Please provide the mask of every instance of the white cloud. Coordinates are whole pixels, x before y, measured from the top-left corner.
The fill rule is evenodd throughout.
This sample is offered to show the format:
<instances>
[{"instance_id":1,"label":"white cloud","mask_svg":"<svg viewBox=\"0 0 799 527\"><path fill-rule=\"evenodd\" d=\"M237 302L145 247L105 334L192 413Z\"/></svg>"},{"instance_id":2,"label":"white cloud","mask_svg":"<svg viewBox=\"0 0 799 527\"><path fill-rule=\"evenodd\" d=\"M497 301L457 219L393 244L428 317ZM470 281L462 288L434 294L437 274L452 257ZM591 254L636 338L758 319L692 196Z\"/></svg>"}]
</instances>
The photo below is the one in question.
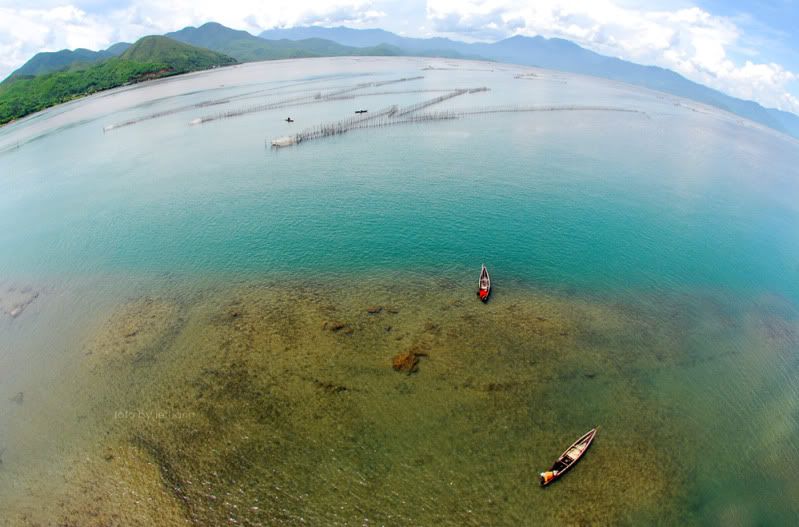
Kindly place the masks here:
<instances>
[{"instance_id":1,"label":"white cloud","mask_svg":"<svg viewBox=\"0 0 799 527\"><path fill-rule=\"evenodd\" d=\"M418 16L416 27L423 26L433 34L444 34L467 40L494 40L517 34L566 38L595 51L640 63L659 65L676 71L691 79L735 96L756 100L764 105L799 112L799 99L790 93L789 86L799 84L797 75L776 63L760 60L751 53L743 64L734 61L729 55L742 49L756 48L733 19L716 16L695 6L675 9L632 7L629 0L425 0L407 0L288 0L121 0L0 0L0 78L4 78L37 52L80 47L100 50L118 41L133 41L146 34L158 34L212 21L256 34L265 28L310 25L382 26L413 36L403 22Z\"/></svg>"},{"instance_id":2,"label":"white cloud","mask_svg":"<svg viewBox=\"0 0 799 527\"><path fill-rule=\"evenodd\" d=\"M737 65L729 56L729 50L741 48L742 32L731 19L717 16L697 7L686 7L670 11L628 7L609 0L538 0L527 2L508 0L428 0L427 13L437 31L464 34L491 39L519 34L566 38L597 52L644 64L653 64L674 70L691 79L737 97L755 100L766 106L799 112L799 104L787 87L799 77L778 64L747 62Z\"/></svg>"},{"instance_id":3,"label":"white cloud","mask_svg":"<svg viewBox=\"0 0 799 527\"><path fill-rule=\"evenodd\" d=\"M227 26L257 33L265 28L320 24L359 24L380 18L381 12L373 8L374 1L366 0L319 0L313 1L291 0L242 0L223 2L216 0L179 0L168 2L157 0L143 0L135 3L135 10L145 16L152 27L164 32L182 28L188 25L198 25L210 21L215 21Z\"/></svg>"},{"instance_id":4,"label":"white cloud","mask_svg":"<svg viewBox=\"0 0 799 527\"><path fill-rule=\"evenodd\" d=\"M4 77L38 51L83 47L95 49L107 43L111 32L78 8L68 6L51 9L24 9L0 8L0 76Z\"/></svg>"},{"instance_id":5,"label":"white cloud","mask_svg":"<svg viewBox=\"0 0 799 527\"><path fill-rule=\"evenodd\" d=\"M98 50L120 41L133 41L147 34L160 34L192 25L196 26L212 20L234 28L247 30L255 34L266 28L302 25L337 25L344 24L357 27L367 24L379 25L381 19L387 16L370 0L246 0L229 1L209 0L174 0L166 2L158 0L113 0L109 2L99 2L95 0L48 0L32 1L0 0L0 79L4 78L38 52L83 47Z\"/></svg>"}]
</instances>

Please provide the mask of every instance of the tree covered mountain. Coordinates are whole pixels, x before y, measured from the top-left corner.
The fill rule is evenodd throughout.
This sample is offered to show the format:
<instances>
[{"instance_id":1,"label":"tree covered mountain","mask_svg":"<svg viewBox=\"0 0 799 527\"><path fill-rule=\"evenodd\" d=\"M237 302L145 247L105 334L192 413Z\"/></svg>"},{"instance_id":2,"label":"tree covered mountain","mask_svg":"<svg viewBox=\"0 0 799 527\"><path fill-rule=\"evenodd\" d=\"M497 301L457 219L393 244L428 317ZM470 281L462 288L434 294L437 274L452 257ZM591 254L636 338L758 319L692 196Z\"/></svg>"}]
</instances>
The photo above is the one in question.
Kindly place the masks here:
<instances>
[{"instance_id":1,"label":"tree covered mountain","mask_svg":"<svg viewBox=\"0 0 799 527\"><path fill-rule=\"evenodd\" d=\"M183 43L164 36L148 36L140 39L120 56L120 59L143 63L157 63L166 65L169 71L173 74L212 68L237 63L236 59L222 53Z\"/></svg>"},{"instance_id":2,"label":"tree covered mountain","mask_svg":"<svg viewBox=\"0 0 799 527\"><path fill-rule=\"evenodd\" d=\"M641 65L595 53L567 40L517 36L493 43L468 43L442 38L408 38L380 29L355 29L344 27L299 27L264 31L257 37L245 31L235 30L214 22L210 22L198 27L187 27L161 37L155 36L142 38L134 46L120 42L101 52L82 49L37 54L0 85L0 109L10 82L62 71L89 69L116 58L141 64L159 64L163 74L173 74L238 62L313 57L366 55L379 56L432 56L456 58L475 58L533 66L611 79L665 92L719 108L799 138L799 117L791 113L765 108L757 103L733 97L689 80L670 70L654 66ZM115 72L108 77L118 80L124 76L123 70L129 69L130 77L126 82L134 82L143 73L129 65L109 68ZM102 81L91 86L104 86L109 83ZM106 70L98 70L88 76L97 75ZM14 91L18 92L23 86L17 86Z\"/></svg>"},{"instance_id":3,"label":"tree covered mountain","mask_svg":"<svg viewBox=\"0 0 799 527\"><path fill-rule=\"evenodd\" d=\"M7 79L0 86L0 125L51 106L100 91L140 81L236 63L235 59L219 53L178 42L162 36L150 36L141 39L127 49L118 57L112 57L82 68L57 71L34 76L19 76Z\"/></svg>"},{"instance_id":4,"label":"tree covered mountain","mask_svg":"<svg viewBox=\"0 0 799 527\"><path fill-rule=\"evenodd\" d=\"M55 52L39 52L21 67L12 73L9 78L40 75L71 68L84 67L122 54L131 44L125 43L117 43L105 50L94 51L83 48L72 50L62 50Z\"/></svg>"},{"instance_id":5,"label":"tree covered mountain","mask_svg":"<svg viewBox=\"0 0 799 527\"><path fill-rule=\"evenodd\" d=\"M670 70L654 66L641 65L596 53L567 40L554 38L516 36L493 43L468 43L442 38L414 38L404 37L379 29L356 29L344 27L325 27L311 26L268 30L259 34L263 38L278 38L299 40L310 38L323 38L345 45L371 46L381 43L388 43L410 52L419 49L434 49L497 61L532 66L600 77L654 89L710 105L727 111L799 138L799 117L791 113L765 108L756 102L739 99L689 80Z\"/></svg>"},{"instance_id":6,"label":"tree covered mountain","mask_svg":"<svg viewBox=\"0 0 799 527\"><path fill-rule=\"evenodd\" d=\"M410 51L399 47L390 42L377 42L364 46L355 46L313 36L299 39L268 39L256 37L245 31L234 30L217 23L211 22L198 27L187 27L179 31L165 34L170 38L193 45L203 47L229 55L242 62L282 59L334 56L394 56L405 55L442 56L466 58L461 54L450 50L438 53L434 50L418 50Z\"/></svg>"}]
</instances>

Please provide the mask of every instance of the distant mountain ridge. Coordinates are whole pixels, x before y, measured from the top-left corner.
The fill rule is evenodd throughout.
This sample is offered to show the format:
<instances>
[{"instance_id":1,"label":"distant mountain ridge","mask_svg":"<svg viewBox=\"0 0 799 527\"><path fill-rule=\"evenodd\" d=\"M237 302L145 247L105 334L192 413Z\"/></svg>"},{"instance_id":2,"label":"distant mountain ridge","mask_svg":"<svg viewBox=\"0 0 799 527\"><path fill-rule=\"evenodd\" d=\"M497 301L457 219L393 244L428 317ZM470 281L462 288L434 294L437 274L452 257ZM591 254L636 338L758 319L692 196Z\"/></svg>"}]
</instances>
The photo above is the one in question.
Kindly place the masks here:
<instances>
[{"instance_id":1,"label":"distant mountain ridge","mask_svg":"<svg viewBox=\"0 0 799 527\"><path fill-rule=\"evenodd\" d=\"M176 40L227 54L242 62L265 60L332 56L397 56L410 54L408 50L400 48L391 42L379 41L364 46L347 44L313 36L296 39L287 39L283 38L267 39L254 36L245 31L231 29L214 22L210 22L198 27L189 27L164 35ZM441 53L420 48L412 53L427 56L443 56L455 58L468 58L462 54L453 50L445 50Z\"/></svg>"},{"instance_id":2,"label":"distant mountain ridge","mask_svg":"<svg viewBox=\"0 0 799 527\"><path fill-rule=\"evenodd\" d=\"M55 52L42 52L38 53L22 66L11 74L10 78L25 76L35 76L62 70L72 67L78 64L89 65L121 54L131 45L127 43L117 43L105 50L94 51L83 48L72 50L62 50Z\"/></svg>"},{"instance_id":3,"label":"distant mountain ridge","mask_svg":"<svg viewBox=\"0 0 799 527\"><path fill-rule=\"evenodd\" d=\"M482 57L489 60L533 66L594 76L628 83L668 93L707 104L730 112L766 126L799 138L799 116L788 112L765 108L756 102L739 99L692 81L670 70L655 66L645 66L595 53L567 40L554 38L516 36L493 43L468 43L442 38L416 38L404 37L379 29L355 29L342 26L330 28L315 26L266 30L259 35L263 38L303 39L308 38L323 38L347 45L373 45L377 42L385 42L407 50L423 48L454 51L465 55Z\"/></svg>"},{"instance_id":4,"label":"distant mountain ridge","mask_svg":"<svg viewBox=\"0 0 799 527\"><path fill-rule=\"evenodd\" d=\"M102 59L92 64L76 67L78 63L73 63L65 69L33 76L19 75L0 83L0 125L54 105L104 90L145 80L237 63L232 57L206 49L188 45L162 36L148 36L140 39L118 56ZM117 51L126 46L117 46Z\"/></svg>"},{"instance_id":5,"label":"distant mountain ridge","mask_svg":"<svg viewBox=\"0 0 799 527\"><path fill-rule=\"evenodd\" d=\"M237 62L234 58L218 52L194 46L163 36L154 36L142 37L133 45L120 55L120 59L145 63L157 63L167 65L172 73L180 73L233 64Z\"/></svg>"},{"instance_id":6,"label":"distant mountain ridge","mask_svg":"<svg viewBox=\"0 0 799 527\"><path fill-rule=\"evenodd\" d=\"M245 31L232 29L215 22L210 22L198 27L187 27L161 37L225 56L184 58L187 68L177 67L177 49L172 49L172 73L239 62L310 57L365 55L380 56L427 56L480 59L527 65L611 79L661 91L710 105L799 138L799 116L788 112L765 108L756 102L739 99L689 80L670 70L654 66L645 66L592 52L570 41L554 38L516 36L493 43L468 43L442 38L417 38L405 37L380 29L354 29L341 26L329 28L317 26L271 29L255 36ZM83 49L39 53L0 83L0 93L15 80L62 71L87 68L126 54L131 44L118 43L101 52Z\"/></svg>"},{"instance_id":7,"label":"distant mountain ridge","mask_svg":"<svg viewBox=\"0 0 799 527\"><path fill-rule=\"evenodd\" d=\"M332 41L319 39L304 39L298 42L287 40L271 41L254 36L244 31L230 29L218 23L211 22L198 27L187 27L176 32L166 33L167 37L186 43L227 54L242 62L296 58L366 54L391 55L400 54L399 50L394 51L380 46L358 49L342 45Z\"/></svg>"}]
</instances>

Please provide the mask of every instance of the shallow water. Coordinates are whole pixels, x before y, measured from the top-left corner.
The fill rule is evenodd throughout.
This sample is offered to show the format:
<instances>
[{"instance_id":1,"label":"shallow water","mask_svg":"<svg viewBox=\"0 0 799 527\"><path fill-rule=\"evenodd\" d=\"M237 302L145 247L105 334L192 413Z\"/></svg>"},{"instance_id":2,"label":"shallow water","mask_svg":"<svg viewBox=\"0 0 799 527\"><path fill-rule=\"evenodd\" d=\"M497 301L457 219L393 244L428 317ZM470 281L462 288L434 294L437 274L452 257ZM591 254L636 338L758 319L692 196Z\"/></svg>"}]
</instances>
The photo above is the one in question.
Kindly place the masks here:
<instances>
[{"instance_id":1,"label":"shallow water","mask_svg":"<svg viewBox=\"0 0 799 527\"><path fill-rule=\"evenodd\" d=\"M595 79L501 65L438 60L345 58L252 64L135 87L57 108L0 130L0 396L0 498L8 525L74 524L319 525L518 525L540 520L571 524L791 524L797 513L799 454L799 266L797 142L694 103ZM493 114L348 132L273 152L264 145L273 138L351 115L355 109L415 104L450 89L482 86L491 91L458 96L430 109L460 111L500 105L605 106L640 112L576 111ZM419 75L425 79L390 85L392 94L315 102L189 126L194 118L311 93ZM601 430L587 457L558 483L542 491L535 478L574 439L596 424ZM481 261L489 264L496 288L487 306L476 301L473 289ZM417 373L394 372L391 358L404 351L419 354ZM162 112L167 114L103 133L103 127Z\"/></svg>"}]
</instances>

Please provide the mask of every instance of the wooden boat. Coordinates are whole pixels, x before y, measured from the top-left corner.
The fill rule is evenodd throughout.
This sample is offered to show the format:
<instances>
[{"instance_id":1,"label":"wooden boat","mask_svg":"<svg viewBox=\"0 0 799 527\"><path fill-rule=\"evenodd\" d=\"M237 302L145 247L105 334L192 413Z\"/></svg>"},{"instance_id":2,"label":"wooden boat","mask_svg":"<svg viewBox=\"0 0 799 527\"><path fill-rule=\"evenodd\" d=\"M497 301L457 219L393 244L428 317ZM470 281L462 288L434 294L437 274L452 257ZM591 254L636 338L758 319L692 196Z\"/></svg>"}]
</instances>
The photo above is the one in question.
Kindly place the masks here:
<instances>
[{"instance_id":1,"label":"wooden boat","mask_svg":"<svg viewBox=\"0 0 799 527\"><path fill-rule=\"evenodd\" d=\"M581 437L570 446L557 460L548 471L540 473L540 480L541 486L546 486L560 477L582 457L592 442L597 432L597 428L594 428Z\"/></svg>"},{"instance_id":2,"label":"wooden boat","mask_svg":"<svg viewBox=\"0 0 799 527\"><path fill-rule=\"evenodd\" d=\"M477 294L483 303L487 302L488 298L490 294L491 287L491 283L489 274L485 265L483 263L481 270L480 276L478 284L478 289Z\"/></svg>"}]
</instances>

